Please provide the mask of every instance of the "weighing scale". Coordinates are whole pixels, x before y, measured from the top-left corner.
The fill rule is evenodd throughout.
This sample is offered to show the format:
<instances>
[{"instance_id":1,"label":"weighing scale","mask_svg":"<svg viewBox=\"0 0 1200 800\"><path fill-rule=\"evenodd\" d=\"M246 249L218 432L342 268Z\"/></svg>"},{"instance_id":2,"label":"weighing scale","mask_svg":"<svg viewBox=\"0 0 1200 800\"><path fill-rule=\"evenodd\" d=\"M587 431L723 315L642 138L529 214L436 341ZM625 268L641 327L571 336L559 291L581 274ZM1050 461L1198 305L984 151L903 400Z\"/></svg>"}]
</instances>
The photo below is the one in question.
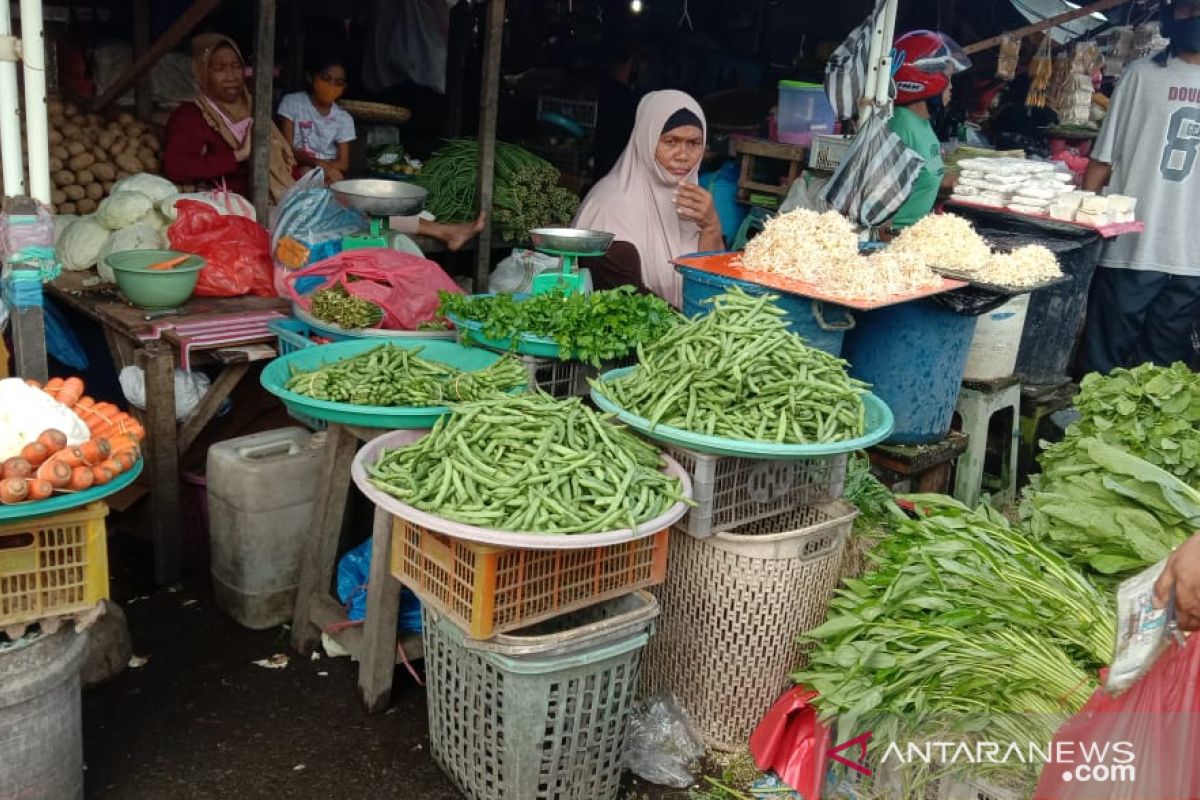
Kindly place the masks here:
<instances>
[{"instance_id":1,"label":"weighing scale","mask_svg":"<svg viewBox=\"0 0 1200 800\"><path fill-rule=\"evenodd\" d=\"M329 187L342 205L362 211L370 217L370 232L343 237L342 250L350 250L370 248L387 248L391 246L388 235L387 218L391 216L414 216L423 210L428 191L424 188L408 182L379 179L357 179L336 182Z\"/></svg>"},{"instance_id":2,"label":"weighing scale","mask_svg":"<svg viewBox=\"0 0 1200 800\"><path fill-rule=\"evenodd\" d=\"M568 294L580 292L583 280L577 269L578 258L583 257L597 257L605 255L616 234L589 230L565 228L543 228L530 231L532 245L537 251L561 258L561 272L546 272L534 277L530 292L535 295L564 290Z\"/></svg>"}]
</instances>

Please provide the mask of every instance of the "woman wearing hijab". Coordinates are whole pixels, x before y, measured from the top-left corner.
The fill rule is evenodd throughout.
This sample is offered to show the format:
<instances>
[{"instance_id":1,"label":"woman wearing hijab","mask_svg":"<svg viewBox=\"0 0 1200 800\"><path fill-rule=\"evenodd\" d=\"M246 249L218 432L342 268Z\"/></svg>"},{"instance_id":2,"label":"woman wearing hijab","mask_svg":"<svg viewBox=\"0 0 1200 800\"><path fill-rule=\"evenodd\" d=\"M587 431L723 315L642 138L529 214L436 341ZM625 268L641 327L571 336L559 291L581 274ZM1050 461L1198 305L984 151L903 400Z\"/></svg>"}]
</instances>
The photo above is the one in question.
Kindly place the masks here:
<instances>
[{"instance_id":1,"label":"woman wearing hijab","mask_svg":"<svg viewBox=\"0 0 1200 800\"><path fill-rule=\"evenodd\" d=\"M648 93L639 104L632 136L614 169L589 192L576 218L574 226L613 233L617 237L605 257L582 260L590 270L597 289L629 284L656 294L678 308L682 303L681 280L671 261L692 252L722 250L724 246L719 219L710 194L698 186L697 174L705 149L706 125L699 103L683 92L670 90Z\"/></svg>"},{"instance_id":2,"label":"woman wearing hijab","mask_svg":"<svg viewBox=\"0 0 1200 800\"><path fill-rule=\"evenodd\" d=\"M202 34L193 40L193 70L199 94L192 100L181 103L169 118L166 130L163 165L167 177L177 183L224 184L231 191L244 195L249 195L249 165L252 143L252 98L245 85L244 60L238 47L229 37L218 34ZM271 149L271 196L276 199L293 181L292 174L295 162L290 145L272 124Z\"/></svg>"}]
</instances>

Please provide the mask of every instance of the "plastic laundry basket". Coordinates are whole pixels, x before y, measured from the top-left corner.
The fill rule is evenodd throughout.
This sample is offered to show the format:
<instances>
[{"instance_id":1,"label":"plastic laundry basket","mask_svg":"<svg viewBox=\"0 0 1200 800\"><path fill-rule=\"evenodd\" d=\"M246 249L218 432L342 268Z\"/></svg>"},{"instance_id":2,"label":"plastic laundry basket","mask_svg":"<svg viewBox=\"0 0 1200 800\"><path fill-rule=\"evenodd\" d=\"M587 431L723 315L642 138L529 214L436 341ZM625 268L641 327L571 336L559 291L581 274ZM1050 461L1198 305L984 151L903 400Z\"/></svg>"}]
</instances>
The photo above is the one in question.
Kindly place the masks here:
<instances>
[{"instance_id":1,"label":"plastic laundry basket","mask_svg":"<svg viewBox=\"0 0 1200 800\"><path fill-rule=\"evenodd\" d=\"M659 608L653 596L639 592L513 633L484 641L469 639L455 624L425 606L424 641L430 738L433 757L470 800L615 800L620 790L622 750L638 681L642 650L651 636Z\"/></svg>"},{"instance_id":2,"label":"plastic laundry basket","mask_svg":"<svg viewBox=\"0 0 1200 800\"><path fill-rule=\"evenodd\" d=\"M744 747L751 732L789 683L788 675L802 664L803 652L796 638L825 620L829 601L840 578L843 549L857 511L842 500L830 504L800 508L701 540L688 535L678 526L673 529L666 582L654 590L662 605L658 633L648 648L642 695L672 691L691 715L710 748L734 750Z\"/></svg>"}]
</instances>

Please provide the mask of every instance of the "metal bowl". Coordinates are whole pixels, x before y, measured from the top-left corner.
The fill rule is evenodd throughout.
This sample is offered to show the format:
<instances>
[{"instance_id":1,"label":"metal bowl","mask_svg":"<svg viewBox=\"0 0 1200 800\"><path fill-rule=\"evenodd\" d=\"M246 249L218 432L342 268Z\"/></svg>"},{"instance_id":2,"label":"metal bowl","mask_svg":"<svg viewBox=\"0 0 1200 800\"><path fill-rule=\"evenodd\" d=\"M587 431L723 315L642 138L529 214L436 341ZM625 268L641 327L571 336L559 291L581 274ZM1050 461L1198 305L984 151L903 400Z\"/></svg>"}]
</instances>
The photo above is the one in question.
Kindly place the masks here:
<instances>
[{"instance_id":1,"label":"metal bowl","mask_svg":"<svg viewBox=\"0 0 1200 800\"><path fill-rule=\"evenodd\" d=\"M373 216L409 216L417 214L423 210L428 191L424 188L408 182L378 179L357 179L336 182L330 187L340 202L349 207L357 209Z\"/></svg>"},{"instance_id":2,"label":"metal bowl","mask_svg":"<svg viewBox=\"0 0 1200 800\"><path fill-rule=\"evenodd\" d=\"M615 234L597 231L566 228L543 228L530 231L532 243L536 249L579 254L597 255L605 253L615 238Z\"/></svg>"}]
</instances>

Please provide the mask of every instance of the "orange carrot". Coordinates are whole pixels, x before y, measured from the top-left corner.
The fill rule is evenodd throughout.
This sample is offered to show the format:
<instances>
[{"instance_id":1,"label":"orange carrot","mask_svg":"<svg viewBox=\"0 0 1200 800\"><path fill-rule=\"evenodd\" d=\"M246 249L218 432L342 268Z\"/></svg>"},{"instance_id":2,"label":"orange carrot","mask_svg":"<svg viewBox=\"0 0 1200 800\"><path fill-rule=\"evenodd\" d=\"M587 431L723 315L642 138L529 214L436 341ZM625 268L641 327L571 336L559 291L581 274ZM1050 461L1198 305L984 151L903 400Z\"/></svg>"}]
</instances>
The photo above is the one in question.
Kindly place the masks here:
<instances>
[{"instance_id":1,"label":"orange carrot","mask_svg":"<svg viewBox=\"0 0 1200 800\"><path fill-rule=\"evenodd\" d=\"M74 468L71 474L71 479L66 488L73 491L81 491L89 488L95 484L95 477L92 471L88 466Z\"/></svg>"},{"instance_id":2,"label":"orange carrot","mask_svg":"<svg viewBox=\"0 0 1200 800\"><path fill-rule=\"evenodd\" d=\"M22 478L10 478L0 481L0 503L7 504L14 504L22 502L28 498L28 485L26 480Z\"/></svg>"},{"instance_id":3,"label":"orange carrot","mask_svg":"<svg viewBox=\"0 0 1200 800\"><path fill-rule=\"evenodd\" d=\"M169 270L188 260L191 256L190 254L186 254L155 264L151 265L147 268L154 270Z\"/></svg>"},{"instance_id":4,"label":"orange carrot","mask_svg":"<svg viewBox=\"0 0 1200 800\"><path fill-rule=\"evenodd\" d=\"M28 500L40 500L49 497L53 492L55 487L49 481L40 479L36 479L27 481L28 491Z\"/></svg>"},{"instance_id":5,"label":"orange carrot","mask_svg":"<svg viewBox=\"0 0 1200 800\"><path fill-rule=\"evenodd\" d=\"M34 470L33 466L25 459L18 456L9 459L5 461L0 469L0 475L3 479L20 478L24 479L33 475Z\"/></svg>"},{"instance_id":6,"label":"orange carrot","mask_svg":"<svg viewBox=\"0 0 1200 800\"><path fill-rule=\"evenodd\" d=\"M103 469L107 469L112 473L113 477L120 475L124 470L121 464L115 459L109 459L102 462L99 467Z\"/></svg>"},{"instance_id":7,"label":"orange carrot","mask_svg":"<svg viewBox=\"0 0 1200 800\"><path fill-rule=\"evenodd\" d=\"M90 465L98 464L105 460L106 456L102 451L94 439L86 442L79 447L84 459L84 463Z\"/></svg>"},{"instance_id":8,"label":"orange carrot","mask_svg":"<svg viewBox=\"0 0 1200 800\"><path fill-rule=\"evenodd\" d=\"M97 485L103 485L111 481L114 476L111 470L103 466L96 466L91 468L94 478L94 483Z\"/></svg>"},{"instance_id":9,"label":"orange carrot","mask_svg":"<svg viewBox=\"0 0 1200 800\"><path fill-rule=\"evenodd\" d=\"M61 462L72 468L83 466L86 462L81 448L77 447L68 447L56 454L54 460Z\"/></svg>"},{"instance_id":10,"label":"orange carrot","mask_svg":"<svg viewBox=\"0 0 1200 800\"><path fill-rule=\"evenodd\" d=\"M137 457L130 451L121 451L123 452L113 454L109 460L118 463L121 469L121 472L125 472L131 469L137 461Z\"/></svg>"},{"instance_id":11,"label":"orange carrot","mask_svg":"<svg viewBox=\"0 0 1200 800\"><path fill-rule=\"evenodd\" d=\"M61 450L67 445L67 437L62 431L55 429L48 429L39 435L37 441L45 446L52 454Z\"/></svg>"},{"instance_id":12,"label":"orange carrot","mask_svg":"<svg viewBox=\"0 0 1200 800\"><path fill-rule=\"evenodd\" d=\"M56 396L63 385L64 382L62 378L56 378L58 377L49 379L42 390L53 396Z\"/></svg>"},{"instance_id":13,"label":"orange carrot","mask_svg":"<svg viewBox=\"0 0 1200 800\"><path fill-rule=\"evenodd\" d=\"M69 408L73 407L83 395L84 389L84 383L79 377L72 377L65 380L57 396L58 401Z\"/></svg>"},{"instance_id":14,"label":"orange carrot","mask_svg":"<svg viewBox=\"0 0 1200 800\"><path fill-rule=\"evenodd\" d=\"M82 413L82 410L89 409L95 405L95 400L89 396L82 396L76 404L75 408L77 413Z\"/></svg>"},{"instance_id":15,"label":"orange carrot","mask_svg":"<svg viewBox=\"0 0 1200 800\"><path fill-rule=\"evenodd\" d=\"M51 454L50 450L43 443L35 441L28 444L21 450L21 457L35 467L41 465Z\"/></svg>"},{"instance_id":16,"label":"orange carrot","mask_svg":"<svg viewBox=\"0 0 1200 800\"><path fill-rule=\"evenodd\" d=\"M61 488L66 486L70 482L72 474L72 468L61 461L55 460L51 460L46 462L39 467L36 474L38 479L47 481L52 484L55 488Z\"/></svg>"}]
</instances>

